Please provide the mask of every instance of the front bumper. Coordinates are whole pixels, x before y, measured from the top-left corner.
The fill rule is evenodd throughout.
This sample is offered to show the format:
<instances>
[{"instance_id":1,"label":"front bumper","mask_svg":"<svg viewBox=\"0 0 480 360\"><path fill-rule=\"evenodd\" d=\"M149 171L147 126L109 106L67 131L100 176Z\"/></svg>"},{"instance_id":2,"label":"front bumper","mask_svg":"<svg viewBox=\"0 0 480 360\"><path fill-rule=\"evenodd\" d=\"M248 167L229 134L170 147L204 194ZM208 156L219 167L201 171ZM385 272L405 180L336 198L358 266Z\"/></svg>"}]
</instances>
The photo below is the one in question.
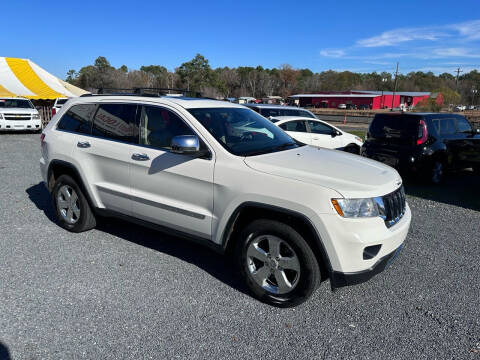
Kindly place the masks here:
<instances>
[{"instance_id":1,"label":"front bumper","mask_svg":"<svg viewBox=\"0 0 480 360\"><path fill-rule=\"evenodd\" d=\"M0 119L0 131L38 131L42 129L42 123L41 119L35 120L8 120Z\"/></svg>"},{"instance_id":2,"label":"front bumper","mask_svg":"<svg viewBox=\"0 0 480 360\"><path fill-rule=\"evenodd\" d=\"M360 273L367 271L376 267L379 261L393 252L403 244L407 236L410 227L411 219L411 211L407 202L405 212L402 218L393 226L387 227L383 219L379 217L371 218L363 218L349 219L341 217L337 214L323 214L321 217L322 226L325 232L320 233L321 239L331 266L330 271L331 274L351 274ZM376 250L371 252L372 247Z\"/></svg>"},{"instance_id":3,"label":"front bumper","mask_svg":"<svg viewBox=\"0 0 480 360\"><path fill-rule=\"evenodd\" d=\"M373 266L368 269L362 271L351 273L346 273L334 271L330 274L330 279L331 287L335 289L336 288L353 285L359 284L367 281L387 268L396 258L400 252L403 247L403 243L395 250L379 259Z\"/></svg>"}]
</instances>

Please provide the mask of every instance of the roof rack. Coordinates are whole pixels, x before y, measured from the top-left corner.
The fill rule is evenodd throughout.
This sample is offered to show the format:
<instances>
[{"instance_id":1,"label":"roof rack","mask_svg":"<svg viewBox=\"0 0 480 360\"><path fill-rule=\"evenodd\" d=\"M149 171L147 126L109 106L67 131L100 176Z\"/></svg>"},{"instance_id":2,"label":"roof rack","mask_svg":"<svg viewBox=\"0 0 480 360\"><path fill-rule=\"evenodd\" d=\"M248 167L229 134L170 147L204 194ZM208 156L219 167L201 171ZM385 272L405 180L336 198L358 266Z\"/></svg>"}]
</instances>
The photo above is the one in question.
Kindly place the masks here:
<instances>
[{"instance_id":1,"label":"roof rack","mask_svg":"<svg viewBox=\"0 0 480 360\"><path fill-rule=\"evenodd\" d=\"M138 87L134 88L99 88L97 94L85 94L80 96L84 97L86 96L105 95L109 95L113 96L117 95L128 96L139 96L154 97L169 96L181 94L182 96L187 97L201 98L203 96L200 92L183 89L171 88L145 88Z\"/></svg>"}]
</instances>

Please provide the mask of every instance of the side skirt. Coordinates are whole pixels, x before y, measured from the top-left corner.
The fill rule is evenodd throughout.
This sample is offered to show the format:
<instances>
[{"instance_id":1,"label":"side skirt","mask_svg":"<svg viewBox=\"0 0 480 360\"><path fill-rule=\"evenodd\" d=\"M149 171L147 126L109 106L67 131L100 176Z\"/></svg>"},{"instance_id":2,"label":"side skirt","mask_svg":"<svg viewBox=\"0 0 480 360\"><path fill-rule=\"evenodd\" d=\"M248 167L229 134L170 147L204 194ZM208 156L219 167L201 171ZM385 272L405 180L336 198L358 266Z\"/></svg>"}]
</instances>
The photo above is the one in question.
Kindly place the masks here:
<instances>
[{"instance_id":1,"label":"side skirt","mask_svg":"<svg viewBox=\"0 0 480 360\"><path fill-rule=\"evenodd\" d=\"M95 213L101 216L105 217L109 217L121 219L142 226L149 228L153 230L184 239L207 247L211 249L220 254L224 254L225 252L222 246L218 245L214 243L209 239L200 237L183 232L176 229L171 228L153 223L140 219L117 212L112 210L95 208Z\"/></svg>"}]
</instances>

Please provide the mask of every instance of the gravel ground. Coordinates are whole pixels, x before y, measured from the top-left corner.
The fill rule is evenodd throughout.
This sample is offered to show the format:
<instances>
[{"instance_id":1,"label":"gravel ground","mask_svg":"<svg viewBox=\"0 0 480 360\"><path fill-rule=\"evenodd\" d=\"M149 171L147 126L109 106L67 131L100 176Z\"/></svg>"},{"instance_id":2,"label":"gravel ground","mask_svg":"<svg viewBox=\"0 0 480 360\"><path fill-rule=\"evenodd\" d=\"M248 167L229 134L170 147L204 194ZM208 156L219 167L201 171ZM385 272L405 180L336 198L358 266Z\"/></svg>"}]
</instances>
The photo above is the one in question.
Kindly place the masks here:
<instances>
[{"instance_id":1,"label":"gravel ground","mask_svg":"<svg viewBox=\"0 0 480 360\"><path fill-rule=\"evenodd\" d=\"M413 212L412 226L403 252L388 270L364 284L331 292L328 282L323 283L310 301L295 309L278 309L258 302L248 295L226 259L199 245L119 221L111 221L94 230L80 234L67 233L55 224L49 196L42 184L38 168L39 136L28 134L2 134L0 142L0 359L83 359L242 358L287 359L292 358L440 359L480 359L480 254L478 247L480 224L480 203L473 201L464 207L455 204L455 196L443 197L440 202L433 201L431 192L424 196L421 188L414 188L408 199ZM455 194L459 181L465 181L464 192L477 199L479 179L467 172L440 191Z\"/></svg>"}]
</instances>

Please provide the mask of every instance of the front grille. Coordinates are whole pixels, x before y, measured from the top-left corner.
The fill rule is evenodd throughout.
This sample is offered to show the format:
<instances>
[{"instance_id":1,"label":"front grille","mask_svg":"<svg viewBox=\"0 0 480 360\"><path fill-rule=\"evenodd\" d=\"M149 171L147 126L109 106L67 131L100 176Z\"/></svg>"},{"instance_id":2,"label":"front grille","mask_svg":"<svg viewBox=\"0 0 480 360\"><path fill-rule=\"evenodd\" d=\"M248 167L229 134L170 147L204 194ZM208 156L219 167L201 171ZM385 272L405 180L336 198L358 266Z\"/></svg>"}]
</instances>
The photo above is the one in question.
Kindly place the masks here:
<instances>
[{"instance_id":1,"label":"front grille","mask_svg":"<svg viewBox=\"0 0 480 360\"><path fill-rule=\"evenodd\" d=\"M385 218L384 220L387 227L390 227L397 223L403 216L405 212L406 208L406 198L403 186L395 191L382 197L384 205L385 213Z\"/></svg>"},{"instance_id":2,"label":"front grille","mask_svg":"<svg viewBox=\"0 0 480 360\"><path fill-rule=\"evenodd\" d=\"M5 113L3 115L6 121L7 120L15 120L19 121L26 120L31 120L31 114L11 114Z\"/></svg>"}]
</instances>

